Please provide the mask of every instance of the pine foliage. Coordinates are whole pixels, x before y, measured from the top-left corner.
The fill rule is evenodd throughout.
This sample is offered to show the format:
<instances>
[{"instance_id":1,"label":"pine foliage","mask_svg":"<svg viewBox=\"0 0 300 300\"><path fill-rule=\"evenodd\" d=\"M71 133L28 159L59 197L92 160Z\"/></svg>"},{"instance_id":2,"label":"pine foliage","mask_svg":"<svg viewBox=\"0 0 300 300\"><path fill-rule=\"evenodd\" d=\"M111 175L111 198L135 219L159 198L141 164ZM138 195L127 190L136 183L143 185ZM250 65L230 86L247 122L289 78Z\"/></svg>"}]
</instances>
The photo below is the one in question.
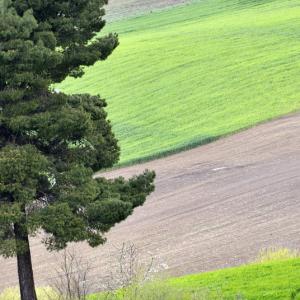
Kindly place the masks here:
<instances>
[{"instance_id":1,"label":"pine foliage","mask_svg":"<svg viewBox=\"0 0 300 300\"><path fill-rule=\"evenodd\" d=\"M87 240L91 246L97 246L105 241L105 232L132 213L134 208L143 204L146 198L153 190L154 173L148 171L129 180L121 178L113 180L101 179L93 179L93 172L113 166L118 160L120 151L105 110L106 102L98 96L82 95L67 95L53 89L53 84L61 82L68 76L79 77L83 75L85 66L89 66L100 60L105 60L118 45L118 37L114 33L100 38L99 33L106 23L103 19L106 0L7 0L2 2L0 21L0 219L0 255L11 256L26 250L26 244L22 245L22 240L16 240L14 229L17 223L24 235L32 234L41 229L48 234L45 243L49 250L57 250L66 247L67 243Z\"/></svg>"}]
</instances>

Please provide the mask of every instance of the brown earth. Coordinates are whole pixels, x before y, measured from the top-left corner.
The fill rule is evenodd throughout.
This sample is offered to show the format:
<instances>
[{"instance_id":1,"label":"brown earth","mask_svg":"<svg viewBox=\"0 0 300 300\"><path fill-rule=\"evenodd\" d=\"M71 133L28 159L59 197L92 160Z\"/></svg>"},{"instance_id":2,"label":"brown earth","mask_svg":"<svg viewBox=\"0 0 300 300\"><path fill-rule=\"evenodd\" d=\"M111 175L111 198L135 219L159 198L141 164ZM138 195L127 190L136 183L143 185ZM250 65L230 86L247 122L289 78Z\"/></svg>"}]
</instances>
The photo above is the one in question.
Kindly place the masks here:
<instances>
[{"instance_id":1,"label":"brown earth","mask_svg":"<svg viewBox=\"0 0 300 300\"><path fill-rule=\"evenodd\" d=\"M142 172L145 168L154 169L157 173L156 190L143 207L138 208L132 216L114 228L108 235L108 244L93 250L83 244L76 246L81 254L89 258L93 264L93 278L97 279L105 273L103 266L108 265L109 253L113 253L114 245L120 246L124 241L132 241L141 249L143 257L149 257L149 251L154 255L159 255L161 260L167 264L173 274L179 275L216 269L238 265L253 260L261 248L273 246L295 248L300 249L300 114L298 113L253 128L202 147L154 161L106 173L105 175L111 177L122 175L126 177ZM46 284L57 261L55 255L47 253L37 239L32 239L32 248L35 276L38 284ZM0 289L9 286L16 285L15 260L0 259Z\"/></svg>"},{"instance_id":2,"label":"brown earth","mask_svg":"<svg viewBox=\"0 0 300 300\"><path fill-rule=\"evenodd\" d=\"M177 5L179 5L190 2L192 0L154 0L156 1L150 0L109 0L109 4L106 8L107 14L106 19L110 21L113 20L117 20L139 15L149 13L156 10L160 10L166 8Z\"/></svg>"}]
</instances>

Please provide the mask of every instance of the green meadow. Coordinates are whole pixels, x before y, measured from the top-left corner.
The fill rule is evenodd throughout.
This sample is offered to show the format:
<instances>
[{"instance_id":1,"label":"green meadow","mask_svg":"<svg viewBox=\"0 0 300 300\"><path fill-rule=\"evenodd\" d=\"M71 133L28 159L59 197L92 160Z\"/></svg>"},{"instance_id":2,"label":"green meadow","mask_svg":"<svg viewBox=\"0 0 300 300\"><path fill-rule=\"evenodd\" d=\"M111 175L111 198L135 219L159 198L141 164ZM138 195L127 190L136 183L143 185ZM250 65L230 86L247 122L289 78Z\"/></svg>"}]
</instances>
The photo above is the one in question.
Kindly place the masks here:
<instances>
[{"instance_id":1,"label":"green meadow","mask_svg":"<svg viewBox=\"0 0 300 300\"><path fill-rule=\"evenodd\" d=\"M224 269L219 271L202 274L191 275L173 280L171 281L173 286L190 291L200 287L205 287L216 294L220 291L224 299L272 300L277 300L291 299L292 294L299 290L300 286L300 259L292 259L294 260L268 262L268 263L243 266L236 268Z\"/></svg>"},{"instance_id":2,"label":"green meadow","mask_svg":"<svg viewBox=\"0 0 300 300\"><path fill-rule=\"evenodd\" d=\"M300 258L293 259L253 264L211 272L186 276L157 282L138 288L132 287L124 293L110 297L105 294L96 294L89 297L89 300L102 300L106 299L113 300L155 300L159 299L170 300L241 300L245 299L250 300L283 300L300 299Z\"/></svg>"},{"instance_id":3,"label":"green meadow","mask_svg":"<svg viewBox=\"0 0 300 300\"><path fill-rule=\"evenodd\" d=\"M107 32L118 32L120 37L120 45L107 61L98 63L94 66L86 69L86 74L80 79L68 79L58 87L68 93L84 93L99 94L107 100L109 116L122 150L120 163L125 164L156 157L204 143L265 121L300 109L300 0L249 1L245 0L202 0L183 6L109 24L106 29Z\"/></svg>"},{"instance_id":4,"label":"green meadow","mask_svg":"<svg viewBox=\"0 0 300 300\"><path fill-rule=\"evenodd\" d=\"M156 300L160 299L167 300L267 300L300 300L300 258L291 258L289 259L275 260L247 265L210 272L191 275L175 278L153 281L144 285L134 285L130 286L125 290L118 291L114 293L99 293L88 296L87 300ZM49 288L40 288L38 292L40 300L47 300L51 299L56 300L61 299ZM18 300L18 288L5 290L0 296L0 300Z\"/></svg>"}]
</instances>

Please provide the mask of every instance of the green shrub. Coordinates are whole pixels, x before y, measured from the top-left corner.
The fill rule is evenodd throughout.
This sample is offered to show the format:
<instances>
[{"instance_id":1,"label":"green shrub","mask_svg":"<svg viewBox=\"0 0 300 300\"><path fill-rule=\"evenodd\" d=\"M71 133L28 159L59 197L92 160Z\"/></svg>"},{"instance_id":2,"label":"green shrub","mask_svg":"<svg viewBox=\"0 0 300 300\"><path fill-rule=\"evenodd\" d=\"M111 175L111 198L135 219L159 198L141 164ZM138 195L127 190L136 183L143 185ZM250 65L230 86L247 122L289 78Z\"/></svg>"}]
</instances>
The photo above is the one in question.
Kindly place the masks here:
<instances>
[{"instance_id":1,"label":"green shrub","mask_svg":"<svg viewBox=\"0 0 300 300\"><path fill-rule=\"evenodd\" d=\"M97 295L91 296L89 300L219 300L223 299L221 292L210 292L207 288L202 288L196 289L192 291L175 287L165 281L156 280L143 285L134 284L126 288L113 293L113 292L99 294Z\"/></svg>"},{"instance_id":2,"label":"green shrub","mask_svg":"<svg viewBox=\"0 0 300 300\"><path fill-rule=\"evenodd\" d=\"M274 247L276 248L266 248L261 250L258 255L255 261L257 263L264 263L268 262L286 260L300 257L300 251L298 250L293 250L286 248L278 248Z\"/></svg>"}]
</instances>

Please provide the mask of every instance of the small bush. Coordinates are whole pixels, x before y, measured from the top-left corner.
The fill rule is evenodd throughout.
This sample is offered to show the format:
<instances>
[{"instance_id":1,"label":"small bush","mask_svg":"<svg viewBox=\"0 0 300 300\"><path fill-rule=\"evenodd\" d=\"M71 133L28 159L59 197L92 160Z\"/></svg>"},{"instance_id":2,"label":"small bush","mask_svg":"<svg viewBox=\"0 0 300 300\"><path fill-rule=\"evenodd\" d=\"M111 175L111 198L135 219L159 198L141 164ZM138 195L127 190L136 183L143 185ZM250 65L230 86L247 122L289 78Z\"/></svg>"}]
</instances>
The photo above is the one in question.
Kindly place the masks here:
<instances>
[{"instance_id":1,"label":"small bush","mask_svg":"<svg viewBox=\"0 0 300 300\"><path fill-rule=\"evenodd\" d=\"M161 281L157 280L141 285L133 284L123 289L116 292L112 292L104 293L93 296L91 296L90 300L222 300L223 298L221 292L210 292L208 289L200 288L193 291L178 288L173 286L169 284L165 281Z\"/></svg>"},{"instance_id":2,"label":"small bush","mask_svg":"<svg viewBox=\"0 0 300 300\"><path fill-rule=\"evenodd\" d=\"M293 250L286 248L265 248L260 251L255 261L255 262L260 263L270 262L275 261L279 261L291 259L300 257L300 251L298 250Z\"/></svg>"}]
</instances>

